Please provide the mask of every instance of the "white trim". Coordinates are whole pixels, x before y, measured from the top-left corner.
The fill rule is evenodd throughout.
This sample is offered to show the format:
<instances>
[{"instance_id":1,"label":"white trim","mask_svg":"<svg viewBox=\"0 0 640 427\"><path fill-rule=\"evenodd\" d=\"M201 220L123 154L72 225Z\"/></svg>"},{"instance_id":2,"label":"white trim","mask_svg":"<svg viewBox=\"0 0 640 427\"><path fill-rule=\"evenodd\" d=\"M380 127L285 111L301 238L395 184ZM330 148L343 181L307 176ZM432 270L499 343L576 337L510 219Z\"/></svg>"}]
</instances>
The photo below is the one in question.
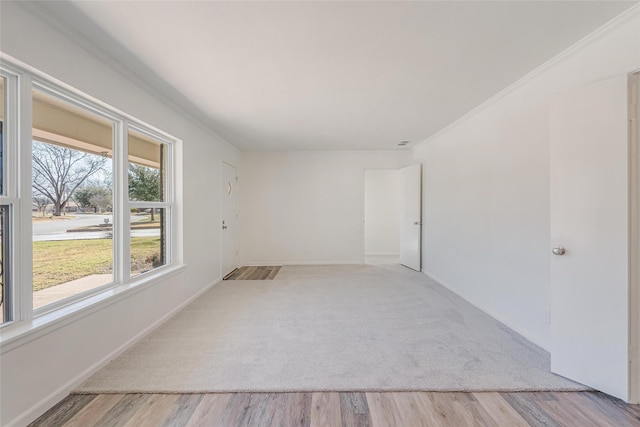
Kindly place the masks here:
<instances>
[{"instance_id":1,"label":"white trim","mask_svg":"<svg viewBox=\"0 0 640 427\"><path fill-rule=\"evenodd\" d=\"M120 285L106 290L101 293L62 307L57 310L48 312L29 321L12 324L0 330L0 355L4 354L63 327L75 322L95 312L102 310L135 294L186 271L186 265L163 269L159 271L153 270L156 274L149 274L132 283Z\"/></svg>"},{"instance_id":2,"label":"white trim","mask_svg":"<svg viewBox=\"0 0 640 427\"><path fill-rule=\"evenodd\" d=\"M277 262L271 261L259 262L251 261L242 263L245 266L300 266L311 265L315 266L320 265L325 265L329 266L334 265L363 265L363 262L359 260L348 261L324 260L319 261L289 261Z\"/></svg>"},{"instance_id":3,"label":"white trim","mask_svg":"<svg viewBox=\"0 0 640 427\"><path fill-rule=\"evenodd\" d=\"M240 252L239 254L240 244L239 209L239 198L240 200L239 184L238 167L222 159L220 169L218 187L220 199L219 210L219 217L222 221L223 213L223 200L225 200L225 195L222 189L223 176L224 172L224 164L235 169L236 183L235 182L236 200L236 204L235 208L236 216L236 222L235 224L237 229L236 236L236 248L237 252L234 264L234 269L240 268ZM223 253L224 249L223 244L222 232L220 232L220 271L222 276L225 277L230 274L233 270L226 272L223 271ZM221 226L220 222L217 226Z\"/></svg>"},{"instance_id":4,"label":"white trim","mask_svg":"<svg viewBox=\"0 0 640 427\"><path fill-rule=\"evenodd\" d=\"M366 182L367 170L372 170L367 168L363 168L361 174L361 179L359 191L360 191L360 219L361 217L359 233L360 231L360 245L359 250L360 258L360 262L364 264L367 255L366 253L366 225L365 221L366 211Z\"/></svg>"},{"instance_id":5,"label":"white trim","mask_svg":"<svg viewBox=\"0 0 640 427\"><path fill-rule=\"evenodd\" d=\"M59 13L59 7L50 8L47 2L15 2L31 14L35 14L38 18L50 25L55 29L78 44L90 54L129 80L133 82L153 98L166 105L176 113L185 117L208 134L215 136L216 141L227 146L238 154L242 152L239 148L221 136L207 118L199 114L195 106L181 104L170 96L165 94L160 87L151 83L148 75L141 74L128 66L129 62L120 58L104 48L103 44L89 39L75 28L78 25L69 25L68 20L73 20L76 15L64 14ZM72 4L66 6L75 9Z\"/></svg>"},{"instance_id":6,"label":"white trim","mask_svg":"<svg viewBox=\"0 0 640 427\"><path fill-rule=\"evenodd\" d=\"M387 256L400 256L400 253L398 252L368 252L370 253L365 253L365 257L371 257L382 256L380 257Z\"/></svg>"},{"instance_id":7,"label":"white trim","mask_svg":"<svg viewBox=\"0 0 640 427\"><path fill-rule=\"evenodd\" d=\"M121 191L117 196L118 201L122 207L118 212L118 219L120 223L120 227L118 230L119 243L117 255L121 263L120 266L119 276L121 283L125 283L130 279L131 267L131 257L126 255L130 253L131 243L131 235L130 231L131 225L131 218L128 189L128 172L129 164L128 160L129 146L129 133L128 131L130 124L128 117L122 123L122 127L120 136L122 143L121 150L118 156L118 173L121 180L118 184L117 189Z\"/></svg>"},{"instance_id":8,"label":"white trim","mask_svg":"<svg viewBox=\"0 0 640 427\"><path fill-rule=\"evenodd\" d=\"M116 283L125 283L128 278L130 258L126 256L128 244L125 240L129 234L130 227L129 223L130 211L126 203L128 196L128 187L127 166L128 150L127 125L128 121L126 120L120 120L114 125L113 146L113 184L113 248L113 277Z\"/></svg>"},{"instance_id":9,"label":"white trim","mask_svg":"<svg viewBox=\"0 0 640 427\"><path fill-rule=\"evenodd\" d=\"M5 80L4 92L5 96L0 102L4 102L3 140L2 167L4 189L4 195L0 195L0 203L8 206L8 229L3 232L8 237L7 246L3 249L8 251L9 256L3 259L3 265L5 274L2 291L5 292L3 310L9 312L11 319L0 323L0 327L5 328L14 323L21 313L16 301L20 301L20 295L16 296L15 280L16 276L15 272L21 258L17 256L16 237L18 230L20 212L18 178L20 172L19 163L20 147L19 143L20 127L18 110L20 103L18 93L20 86L20 76L9 69L0 69L0 74Z\"/></svg>"},{"instance_id":10,"label":"white trim","mask_svg":"<svg viewBox=\"0 0 640 427\"><path fill-rule=\"evenodd\" d=\"M521 78L448 125L414 146L413 150L438 138L475 116L487 108L501 100L501 99L525 85L543 73L557 64L569 58L580 51L585 46L607 35L608 32L628 20L636 18L635 14L640 13L640 2L625 11L582 39L525 75Z\"/></svg>"},{"instance_id":11,"label":"white trim","mask_svg":"<svg viewBox=\"0 0 640 427\"><path fill-rule=\"evenodd\" d=\"M629 260L629 357L630 362L629 377L629 403L640 403L640 271L640 156L640 70L629 75L629 172L630 176L629 195L630 217Z\"/></svg>"},{"instance_id":12,"label":"white trim","mask_svg":"<svg viewBox=\"0 0 640 427\"><path fill-rule=\"evenodd\" d=\"M17 144L19 132L19 125L17 112L19 104L18 101L19 76L9 70L2 70L0 67L0 77L5 78L5 99L0 101L5 102L4 109L3 138L3 157L4 191L4 195L0 194L1 203L14 203L18 193L17 183L17 179L9 179L9 170L18 171L18 149ZM13 199L8 202L4 200Z\"/></svg>"},{"instance_id":13,"label":"white trim","mask_svg":"<svg viewBox=\"0 0 640 427\"><path fill-rule=\"evenodd\" d=\"M221 282L220 278L205 287L200 291L172 310L154 322L142 331L108 354L89 368L77 375L73 378L26 411L14 419L7 427L16 426L21 426L29 424L67 396L71 392L95 373L104 367L111 361L152 332L206 292Z\"/></svg>"},{"instance_id":14,"label":"white trim","mask_svg":"<svg viewBox=\"0 0 640 427\"><path fill-rule=\"evenodd\" d=\"M508 327L542 348L547 351L549 351L548 344L545 340L535 334L515 323L511 320L497 313L483 304L475 302L473 298L446 282L438 278L434 275L423 269L422 273L430 279L452 292L463 299L467 302Z\"/></svg>"},{"instance_id":15,"label":"white trim","mask_svg":"<svg viewBox=\"0 0 640 427\"><path fill-rule=\"evenodd\" d=\"M39 92L57 100L62 101L78 109L85 111L111 122L121 121L116 112L106 106L102 106L96 103L90 98L78 91L72 91L62 85L52 82L51 79L44 76L37 76L32 73L25 73L31 76L32 86L32 90Z\"/></svg>"},{"instance_id":16,"label":"white trim","mask_svg":"<svg viewBox=\"0 0 640 427\"><path fill-rule=\"evenodd\" d=\"M183 161L183 145L182 140L176 140L173 146L173 167L172 171L173 191L173 220L171 224L172 246L171 258L173 263L178 265L182 265L184 261L184 253L183 212L184 208L183 201L183 182L184 176L183 172L184 168Z\"/></svg>"},{"instance_id":17,"label":"white trim","mask_svg":"<svg viewBox=\"0 0 640 427\"><path fill-rule=\"evenodd\" d=\"M6 181L11 182L8 195L13 196L12 206L13 214L12 246L14 256L13 277L21 280L13 280L13 320L2 325L0 332L1 352L8 351L7 344L44 327L50 322L57 323L64 315L73 320L89 306L129 290L171 276L171 272L181 268L175 263L174 256L182 260L182 245L178 246L173 237L180 228L173 215L175 191L176 168L172 163L176 158L174 152L181 143L179 139L96 99L5 54L0 51L0 64L4 71L3 76L14 76L7 80L7 121L11 120L19 124L11 126L7 140L9 164ZM114 239L113 258L115 267L114 282L79 295L33 310L32 274L33 268L31 211L32 101L34 89L67 102L74 106L106 119L113 123L114 219ZM127 169L128 165L128 129L151 136L166 146L166 202L145 204L166 208L168 225L166 235L168 264L130 279L130 228ZM4 204L9 197L1 197Z\"/></svg>"},{"instance_id":18,"label":"white trim","mask_svg":"<svg viewBox=\"0 0 640 427\"><path fill-rule=\"evenodd\" d=\"M160 209L158 208L170 209L172 206L172 204L168 202L146 201L129 201L128 204L130 208L153 208Z\"/></svg>"},{"instance_id":19,"label":"white trim","mask_svg":"<svg viewBox=\"0 0 640 427\"><path fill-rule=\"evenodd\" d=\"M28 75L20 74L17 99L18 107L19 132L17 141L19 146L17 170L18 170L17 180L19 201L14 218L14 230L13 243L15 250L14 254L20 259L15 262L13 289L15 297L14 304L14 323L18 323L31 320L33 316L32 268L33 264L32 237L32 211L31 207L32 197L31 175L32 155L32 83Z\"/></svg>"},{"instance_id":20,"label":"white trim","mask_svg":"<svg viewBox=\"0 0 640 427\"><path fill-rule=\"evenodd\" d=\"M91 296L99 294L118 285L113 281L108 283L86 291L61 299L40 307L33 310L33 318L37 318L52 312L62 309L67 306L72 305L77 302L91 297Z\"/></svg>"},{"instance_id":21,"label":"white trim","mask_svg":"<svg viewBox=\"0 0 640 427\"><path fill-rule=\"evenodd\" d=\"M137 129L145 129L165 141L173 142L178 139L173 135L110 105L88 94L77 89L72 86L33 67L1 51L0 52L0 66L7 69L10 72L22 76L27 75L35 80L39 89L44 85L47 91L55 94L57 93L68 99L72 100L80 105L87 105L93 110L101 111L104 114L111 120L128 121Z\"/></svg>"},{"instance_id":22,"label":"white trim","mask_svg":"<svg viewBox=\"0 0 640 427\"><path fill-rule=\"evenodd\" d=\"M122 202L125 207L124 212L130 212L130 208L141 208L164 209L164 230L165 256L166 266L174 263L174 255L179 253L181 246L177 246L174 240L176 235L174 226L175 188L175 165L174 167L176 145L178 140L165 133L157 132L152 129L144 127L132 121L126 121L124 124L123 145L125 172L129 166L128 154L128 137L130 131L142 134L164 146L164 163L160 165L164 182L162 184L164 190L163 201L133 201L129 199L127 182L123 183L124 188L123 192L124 198ZM123 241L126 248L123 253L128 253L131 247L131 236L130 232L131 224L130 215L126 214L123 219ZM131 259L122 262L126 266L123 276L125 280L131 277Z\"/></svg>"}]
</instances>

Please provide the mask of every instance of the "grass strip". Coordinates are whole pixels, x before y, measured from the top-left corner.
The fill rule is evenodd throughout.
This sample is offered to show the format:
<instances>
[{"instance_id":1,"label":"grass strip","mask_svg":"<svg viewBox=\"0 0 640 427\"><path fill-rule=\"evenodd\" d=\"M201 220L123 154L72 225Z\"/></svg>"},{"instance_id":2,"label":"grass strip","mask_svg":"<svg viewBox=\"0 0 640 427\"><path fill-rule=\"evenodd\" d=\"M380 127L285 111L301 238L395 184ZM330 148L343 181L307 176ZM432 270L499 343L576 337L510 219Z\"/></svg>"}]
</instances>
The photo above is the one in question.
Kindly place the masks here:
<instances>
[{"instance_id":1,"label":"grass strip","mask_svg":"<svg viewBox=\"0 0 640 427\"><path fill-rule=\"evenodd\" d=\"M113 271L113 239L88 239L86 240L73 240L33 242L33 290L36 291L94 274L107 274ZM132 275L153 269L151 262L147 260L160 252L160 237L131 237L131 255Z\"/></svg>"}]
</instances>

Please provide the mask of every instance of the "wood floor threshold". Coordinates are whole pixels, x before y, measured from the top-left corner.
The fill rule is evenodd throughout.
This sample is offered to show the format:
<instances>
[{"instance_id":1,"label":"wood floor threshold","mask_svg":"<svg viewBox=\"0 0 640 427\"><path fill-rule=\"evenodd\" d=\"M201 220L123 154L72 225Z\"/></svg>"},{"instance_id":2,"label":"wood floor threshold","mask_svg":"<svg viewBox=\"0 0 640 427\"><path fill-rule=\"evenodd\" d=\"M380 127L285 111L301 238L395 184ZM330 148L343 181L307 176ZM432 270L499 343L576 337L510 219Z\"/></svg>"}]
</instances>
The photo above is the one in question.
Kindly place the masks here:
<instances>
[{"instance_id":1,"label":"wood floor threshold","mask_svg":"<svg viewBox=\"0 0 640 427\"><path fill-rule=\"evenodd\" d=\"M223 280L273 280L280 270L282 266L243 266L228 274Z\"/></svg>"},{"instance_id":2,"label":"wood floor threshold","mask_svg":"<svg viewBox=\"0 0 640 427\"><path fill-rule=\"evenodd\" d=\"M306 426L310 427L331 426L369 426L373 427L394 426L431 426L452 427L475 426L548 426L613 427L640 426L640 406L628 404L599 392L312 392L256 393L141 394L71 394L29 426L174 426Z\"/></svg>"},{"instance_id":3,"label":"wood floor threshold","mask_svg":"<svg viewBox=\"0 0 640 427\"><path fill-rule=\"evenodd\" d=\"M235 269L231 271L231 272L224 276L222 280L227 280L237 272L240 269L236 268Z\"/></svg>"}]
</instances>

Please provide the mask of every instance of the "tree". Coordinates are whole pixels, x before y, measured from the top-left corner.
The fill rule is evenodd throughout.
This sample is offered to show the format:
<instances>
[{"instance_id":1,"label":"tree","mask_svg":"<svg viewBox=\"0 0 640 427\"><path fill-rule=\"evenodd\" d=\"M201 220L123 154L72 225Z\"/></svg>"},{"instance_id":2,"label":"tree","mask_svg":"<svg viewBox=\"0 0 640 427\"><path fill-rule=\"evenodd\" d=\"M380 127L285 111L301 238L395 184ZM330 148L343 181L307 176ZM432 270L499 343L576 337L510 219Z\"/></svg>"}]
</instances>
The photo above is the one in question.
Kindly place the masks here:
<instances>
[{"instance_id":1,"label":"tree","mask_svg":"<svg viewBox=\"0 0 640 427\"><path fill-rule=\"evenodd\" d=\"M112 192L109 187L96 184L84 186L76 190L74 197L75 202L84 209L92 208L95 211L103 211L112 207Z\"/></svg>"},{"instance_id":2,"label":"tree","mask_svg":"<svg viewBox=\"0 0 640 427\"><path fill-rule=\"evenodd\" d=\"M146 166L131 164L129 166L128 180L129 186L129 196L130 200L143 201L161 201L162 199L161 178L159 169L151 168ZM154 210L151 208L151 220L154 221Z\"/></svg>"},{"instance_id":3,"label":"tree","mask_svg":"<svg viewBox=\"0 0 640 427\"><path fill-rule=\"evenodd\" d=\"M33 201L36 206L38 210L38 211L42 213L42 216L44 216L46 208L50 202L48 198L44 196L33 196Z\"/></svg>"},{"instance_id":4,"label":"tree","mask_svg":"<svg viewBox=\"0 0 640 427\"><path fill-rule=\"evenodd\" d=\"M33 178L32 182L34 197L43 196L49 199L53 206L53 216L60 216L73 194L85 181L103 168L108 159L91 154L50 144L33 141L32 163L33 167Z\"/></svg>"},{"instance_id":5,"label":"tree","mask_svg":"<svg viewBox=\"0 0 640 427\"><path fill-rule=\"evenodd\" d=\"M111 195L103 192L99 192L91 197L90 200L91 205L95 207L100 213L110 208L112 204L112 200Z\"/></svg>"}]
</instances>

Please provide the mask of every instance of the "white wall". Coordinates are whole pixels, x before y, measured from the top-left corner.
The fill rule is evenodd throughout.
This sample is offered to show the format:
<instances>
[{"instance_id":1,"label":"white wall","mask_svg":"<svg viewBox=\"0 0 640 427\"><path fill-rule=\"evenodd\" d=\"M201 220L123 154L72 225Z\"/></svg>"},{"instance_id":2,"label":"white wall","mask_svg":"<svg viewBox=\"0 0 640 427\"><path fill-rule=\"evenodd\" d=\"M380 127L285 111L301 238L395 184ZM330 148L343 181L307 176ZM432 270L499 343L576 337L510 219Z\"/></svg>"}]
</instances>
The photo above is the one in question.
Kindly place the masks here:
<instances>
[{"instance_id":1,"label":"white wall","mask_svg":"<svg viewBox=\"0 0 640 427\"><path fill-rule=\"evenodd\" d=\"M556 92L610 76L629 72L640 67L640 17L637 9L606 29L593 35L546 67L539 70L435 137L416 147L413 157L424 164L423 185L423 268L426 273L545 348L549 348L550 328L543 320L550 303L549 256L550 251L549 186L549 127L550 99Z\"/></svg>"},{"instance_id":2,"label":"white wall","mask_svg":"<svg viewBox=\"0 0 640 427\"><path fill-rule=\"evenodd\" d=\"M85 316L70 323L62 322L53 327L44 327L27 342L2 347L0 362L1 390L0 425L24 425L62 398L81 380L112 353L144 331L168 313L220 278L220 237L218 228L205 225L219 223L219 181L221 160L238 165L239 153L208 130L172 109L161 100L142 89L130 79L111 68L108 63L85 51L81 46L13 3L2 2L1 27L2 51L121 110L164 130L183 140L184 181L181 193L184 201L184 228L182 233L186 269L180 273L122 299L114 299L110 305L102 305L99 310L87 312Z\"/></svg>"},{"instance_id":3,"label":"white wall","mask_svg":"<svg viewBox=\"0 0 640 427\"><path fill-rule=\"evenodd\" d=\"M367 169L364 176L364 225L365 255L400 255L400 250L401 197L400 176L398 169Z\"/></svg>"},{"instance_id":4,"label":"white wall","mask_svg":"<svg viewBox=\"0 0 640 427\"><path fill-rule=\"evenodd\" d=\"M258 265L320 263L363 263L364 246L363 223L364 193L364 170L372 168L398 168L407 164L410 156L410 151L358 152L310 152L260 153L243 153L241 166L243 171L239 184L240 238L241 263Z\"/></svg>"}]
</instances>

